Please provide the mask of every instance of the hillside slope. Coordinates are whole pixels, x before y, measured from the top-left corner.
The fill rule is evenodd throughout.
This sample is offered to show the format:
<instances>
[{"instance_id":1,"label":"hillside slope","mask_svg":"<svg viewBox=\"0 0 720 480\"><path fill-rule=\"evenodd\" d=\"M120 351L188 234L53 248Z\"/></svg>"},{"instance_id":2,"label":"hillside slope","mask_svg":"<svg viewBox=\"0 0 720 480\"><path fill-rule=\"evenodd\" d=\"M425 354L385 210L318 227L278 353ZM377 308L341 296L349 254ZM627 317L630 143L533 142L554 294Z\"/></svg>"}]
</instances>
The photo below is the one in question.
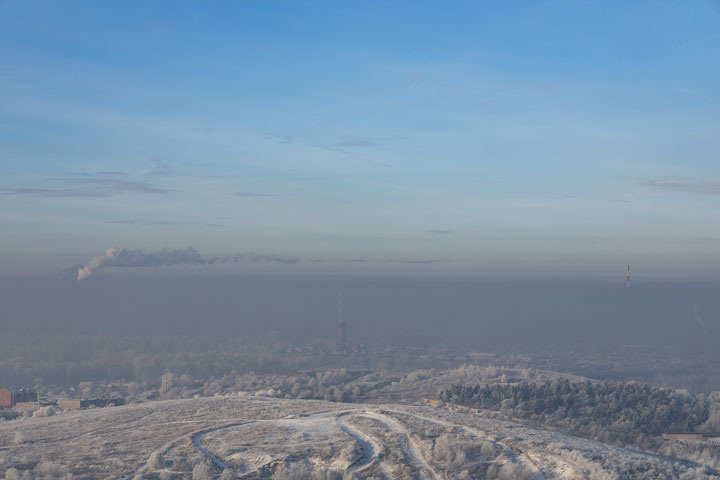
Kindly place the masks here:
<instances>
[{"instance_id":1,"label":"hillside slope","mask_svg":"<svg viewBox=\"0 0 720 480\"><path fill-rule=\"evenodd\" d=\"M229 396L153 402L112 408L66 412L55 416L0 422L0 469L9 478L33 470L38 478L104 478L311 478L339 478L343 473L355 478L414 478L437 479L453 478L600 479L626 478L681 479L715 478L701 466L489 418L440 409L402 405L381 405L349 404L233 395Z\"/></svg>"}]
</instances>

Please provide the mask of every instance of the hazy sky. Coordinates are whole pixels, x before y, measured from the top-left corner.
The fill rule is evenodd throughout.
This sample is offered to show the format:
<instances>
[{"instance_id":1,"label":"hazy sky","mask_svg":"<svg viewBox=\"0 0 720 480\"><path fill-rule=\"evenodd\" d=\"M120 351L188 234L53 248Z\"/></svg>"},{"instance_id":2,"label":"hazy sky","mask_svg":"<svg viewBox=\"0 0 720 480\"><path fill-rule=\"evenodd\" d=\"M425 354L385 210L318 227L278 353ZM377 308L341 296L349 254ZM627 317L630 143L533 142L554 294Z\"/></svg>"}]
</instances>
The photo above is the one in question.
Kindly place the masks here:
<instances>
[{"instance_id":1,"label":"hazy sky","mask_svg":"<svg viewBox=\"0 0 720 480\"><path fill-rule=\"evenodd\" d=\"M253 252L274 268L424 272L539 275L623 276L627 259L641 276L718 277L720 250L720 3L703 1L320 2L46 1L0 0L0 256L9 270L49 261L54 265L84 263L111 247L150 250L192 247L209 256Z\"/></svg>"}]
</instances>

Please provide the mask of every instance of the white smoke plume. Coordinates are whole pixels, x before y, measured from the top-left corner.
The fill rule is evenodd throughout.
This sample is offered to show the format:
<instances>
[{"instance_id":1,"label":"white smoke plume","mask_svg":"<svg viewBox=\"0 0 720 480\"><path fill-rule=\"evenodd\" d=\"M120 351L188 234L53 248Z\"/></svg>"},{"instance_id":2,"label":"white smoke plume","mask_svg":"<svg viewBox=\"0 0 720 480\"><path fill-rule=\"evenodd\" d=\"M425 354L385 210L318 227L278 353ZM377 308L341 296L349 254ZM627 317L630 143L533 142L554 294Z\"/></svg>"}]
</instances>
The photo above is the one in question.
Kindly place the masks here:
<instances>
[{"instance_id":1,"label":"white smoke plume","mask_svg":"<svg viewBox=\"0 0 720 480\"><path fill-rule=\"evenodd\" d=\"M150 267L167 265L188 264L207 264L215 262L215 258L206 258L200 255L199 252L191 247L184 249L162 249L152 252L146 253L138 249L134 250L122 249L114 247L108 249L104 255L96 256L86 265L78 269L77 281L80 281L92 275L94 271L103 268L112 266L117 267Z\"/></svg>"}]
</instances>

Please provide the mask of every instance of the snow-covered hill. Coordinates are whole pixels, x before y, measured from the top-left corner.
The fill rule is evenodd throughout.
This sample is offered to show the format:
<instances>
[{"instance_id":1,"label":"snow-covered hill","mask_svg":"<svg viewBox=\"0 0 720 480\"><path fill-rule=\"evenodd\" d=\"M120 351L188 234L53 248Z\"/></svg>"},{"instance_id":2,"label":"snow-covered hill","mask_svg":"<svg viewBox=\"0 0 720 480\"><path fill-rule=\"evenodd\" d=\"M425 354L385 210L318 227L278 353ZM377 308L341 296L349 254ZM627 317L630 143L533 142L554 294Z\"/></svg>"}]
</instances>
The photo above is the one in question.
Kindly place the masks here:
<instances>
[{"instance_id":1,"label":"snow-covered hill","mask_svg":"<svg viewBox=\"0 0 720 480\"><path fill-rule=\"evenodd\" d=\"M675 478L690 479L715 478L701 466L631 450L471 414L420 406L348 404L235 395L231 396L163 401L92 410L66 412L55 416L0 422L0 470L9 478L125 478L196 479L221 478L373 478L444 479L451 478L556 479Z\"/></svg>"}]
</instances>

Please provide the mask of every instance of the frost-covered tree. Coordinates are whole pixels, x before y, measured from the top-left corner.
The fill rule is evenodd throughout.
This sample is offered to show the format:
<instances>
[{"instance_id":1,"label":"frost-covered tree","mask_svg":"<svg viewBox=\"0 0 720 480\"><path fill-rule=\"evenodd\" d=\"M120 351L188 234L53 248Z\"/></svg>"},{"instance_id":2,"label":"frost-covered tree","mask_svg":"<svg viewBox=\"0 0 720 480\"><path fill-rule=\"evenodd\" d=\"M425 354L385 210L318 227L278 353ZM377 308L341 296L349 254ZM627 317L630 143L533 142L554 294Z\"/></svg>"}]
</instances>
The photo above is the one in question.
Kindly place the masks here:
<instances>
[{"instance_id":1,"label":"frost-covered tree","mask_svg":"<svg viewBox=\"0 0 720 480\"><path fill-rule=\"evenodd\" d=\"M294 462L288 466L282 465L275 471L272 477L273 480L306 480L311 478L313 468L309 463L303 462Z\"/></svg>"},{"instance_id":2,"label":"frost-covered tree","mask_svg":"<svg viewBox=\"0 0 720 480\"><path fill-rule=\"evenodd\" d=\"M195 465L192 471L192 480L212 480L211 470L207 463L202 462Z\"/></svg>"},{"instance_id":3,"label":"frost-covered tree","mask_svg":"<svg viewBox=\"0 0 720 480\"><path fill-rule=\"evenodd\" d=\"M167 372L161 376L161 384L159 394L161 399L167 399L171 398L170 393L174 386L175 382L175 375L171 372Z\"/></svg>"}]
</instances>

